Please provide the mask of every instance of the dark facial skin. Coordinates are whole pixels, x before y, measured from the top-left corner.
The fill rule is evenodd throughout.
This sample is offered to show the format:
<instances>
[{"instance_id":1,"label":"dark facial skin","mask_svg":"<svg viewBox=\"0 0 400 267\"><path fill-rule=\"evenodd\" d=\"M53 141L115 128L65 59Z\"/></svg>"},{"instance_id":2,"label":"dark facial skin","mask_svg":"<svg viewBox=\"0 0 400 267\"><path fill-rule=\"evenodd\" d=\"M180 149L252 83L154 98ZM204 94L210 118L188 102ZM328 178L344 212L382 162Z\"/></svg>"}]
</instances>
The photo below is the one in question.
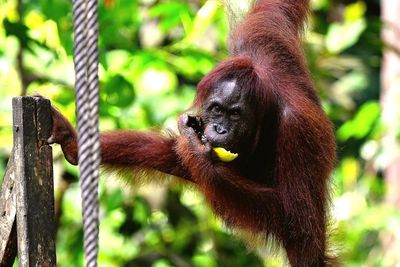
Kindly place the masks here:
<instances>
[{"instance_id":1,"label":"dark facial skin","mask_svg":"<svg viewBox=\"0 0 400 267\"><path fill-rule=\"evenodd\" d=\"M204 135L212 147L222 147L240 155L243 150L242 148L248 144L252 143L256 131L254 113L243 89L238 86L235 80L228 80L220 83L209 96L202 107L202 119L204 126Z\"/></svg>"}]
</instances>

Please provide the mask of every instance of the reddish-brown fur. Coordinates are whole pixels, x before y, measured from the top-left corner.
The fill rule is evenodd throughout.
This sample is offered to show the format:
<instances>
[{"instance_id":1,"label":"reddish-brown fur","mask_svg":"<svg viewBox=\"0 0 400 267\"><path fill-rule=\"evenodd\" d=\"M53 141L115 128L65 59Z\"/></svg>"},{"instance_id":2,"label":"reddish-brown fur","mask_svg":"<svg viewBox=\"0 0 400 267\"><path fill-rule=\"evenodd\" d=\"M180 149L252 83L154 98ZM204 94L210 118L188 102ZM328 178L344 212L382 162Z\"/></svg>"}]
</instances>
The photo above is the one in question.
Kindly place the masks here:
<instances>
[{"instance_id":1,"label":"reddish-brown fur","mask_svg":"<svg viewBox=\"0 0 400 267\"><path fill-rule=\"evenodd\" d=\"M266 237L273 236L285 248L291 266L325 266L333 264L333 260L327 255L326 232L327 218L326 213L328 193L328 181L335 162L335 144L332 126L321 108L320 103L312 84L305 62L299 37L309 9L309 0L259 0L250 14L233 32L230 39L231 58L219 65L200 82L193 109L198 110L216 84L223 79L235 78L248 93L252 104L256 107L258 127L253 151L245 165L239 166L213 161L198 154L191 143L184 136L166 137L153 133L144 133L131 131L106 133L101 135L101 147L103 163L124 167L136 167L151 168L192 181L204 194L214 211L231 227L242 229ZM62 143L65 154L72 162L76 162L76 136L70 136L55 141ZM63 123L61 118L55 113L55 124Z\"/></svg>"}]
</instances>

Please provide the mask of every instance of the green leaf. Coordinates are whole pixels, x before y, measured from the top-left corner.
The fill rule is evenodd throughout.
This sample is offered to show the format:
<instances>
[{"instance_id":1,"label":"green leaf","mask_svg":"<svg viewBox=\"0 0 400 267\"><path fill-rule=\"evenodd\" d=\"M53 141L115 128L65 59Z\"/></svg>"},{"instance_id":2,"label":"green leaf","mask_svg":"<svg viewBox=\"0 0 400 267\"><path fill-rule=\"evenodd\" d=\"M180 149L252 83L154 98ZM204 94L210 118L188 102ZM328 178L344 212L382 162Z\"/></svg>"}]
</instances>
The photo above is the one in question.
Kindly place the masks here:
<instances>
[{"instance_id":1,"label":"green leaf","mask_svg":"<svg viewBox=\"0 0 400 267\"><path fill-rule=\"evenodd\" d=\"M329 26L325 42L326 47L329 52L336 54L340 53L346 49L354 45L358 41L360 36L366 28L366 20L362 18L351 22L347 22L342 24L338 23L333 23Z\"/></svg>"},{"instance_id":2,"label":"green leaf","mask_svg":"<svg viewBox=\"0 0 400 267\"><path fill-rule=\"evenodd\" d=\"M102 85L102 90L104 94L102 94L102 99L106 104L106 108L110 106L119 107L126 107L132 104L135 98L135 96L132 84L125 79L125 78L120 75L113 76Z\"/></svg>"},{"instance_id":3,"label":"green leaf","mask_svg":"<svg viewBox=\"0 0 400 267\"><path fill-rule=\"evenodd\" d=\"M174 265L171 265L168 261L164 259L159 259L161 260L157 260L153 265L152 263L152 267L171 267Z\"/></svg>"},{"instance_id":4,"label":"green leaf","mask_svg":"<svg viewBox=\"0 0 400 267\"><path fill-rule=\"evenodd\" d=\"M352 4L350 4L345 8L344 13L344 17L345 21L355 21L361 19L364 15L366 11L366 5L364 2L360 1L359 1Z\"/></svg>"},{"instance_id":5,"label":"green leaf","mask_svg":"<svg viewBox=\"0 0 400 267\"><path fill-rule=\"evenodd\" d=\"M364 17L366 9L365 3L360 1L352 4L347 5L344 11L344 23L333 23L329 26L326 39L326 46L329 52L334 53L339 53L352 46L358 41L360 36L365 30L367 25Z\"/></svg>"},{"instance_id":6,"label":"green leaf","mask_svg":"<svg viewBox=\"0 0 400 267\"><path fill-rule=\"evenodd\" d=\"M380 107L378 102L374 101L371 101L366 103L361 106L358 112L353 119L349 121L344 124L338 129L337 134L338 138L343 141L347 141L350 137L351 138L361 139L365 137L370 133L374 126L380 115Z\"/></svg>"},{"instance_id":7,"label":"green leaf","mask_svg":"<svg viewBox=\"0 0 400 267\"><path fill-rule=\"evenodd\" d=\"M329 0L311 0L311 3L313 10L319 10L324 9L328 7L329 7Z\"/></svg>"},{"instance_id":8,"label":"green leaf","mask_svg":"<svg viewBox=\"0 0 400 267\"><path fill-rule=\"evenodd\" d=\"M212 256L211 254L199 254L194 256L193 261L196 267L216 267L217 265L216 261L215 260Z\"/></svg>"},{"instance_id":9,"label":"green leaf","mask_svg":"<svg viewBox=\"0 0 400 267\"><path fill-rule=\"evenodd\" d=\"M131 54L127 51L122 49L120 50L115 50L107 52L105 57L106 59L106 66L108 71L117 72L119 72L127 63Z\"/></svg>"},{"instance_id":10,"label":"green leaf","mask_svg":"<svg viewBox=\"0 0 400 267\"><path fill-rule=\"evenodd\" d=\"M177 72L184 75L185 77L195 79L199 79L208 73L212 69L216 62L215 58L214 58L208 54L196 50L190 49L186 49L182 51L182 56L174 58L171 62L175 67Z\"/></svg>"},{"instance_id":11,"label":"green leaf","mask_svg":"<svg viewBox=\"0 0 400 267\"><path fill-rule=\"evenodd\" d=\"M183 17L187 18L191 13L189 6L185 3L175 2L162 2L156 5L149 10L149 15L153 17L162 18L160 21L160 27L162 31L167 31L173 28L181 23Z\"/></svg>"},{"instance_id":12,"label":"green leaf","mask_svg":"<svg viewBox=\"0 0 400 267\"><path fill-rule=\"evenodd\" d=\"M134 82L135 88L140 96L146 97L147 96L151 96L163 94L176 88L178 81L175 73L165 68L159 67L150 67L143 71L136 81Z\"/></svg>"},{"instance_id":13,"label":"green leaf","mask_svg":"<svg viewBox=\"0 0 400 267\"><path fill-rule=\"evenodd\" d=\"M205 32L210 26L215 17L218 13L217 12L219 5L218 1L208 0L197 13L189 30L187 30L185 39L184 39L175 46L181 46L185 47L185 46L193 44L198 38L203 37Z\"/></svg>"}]
</instances>

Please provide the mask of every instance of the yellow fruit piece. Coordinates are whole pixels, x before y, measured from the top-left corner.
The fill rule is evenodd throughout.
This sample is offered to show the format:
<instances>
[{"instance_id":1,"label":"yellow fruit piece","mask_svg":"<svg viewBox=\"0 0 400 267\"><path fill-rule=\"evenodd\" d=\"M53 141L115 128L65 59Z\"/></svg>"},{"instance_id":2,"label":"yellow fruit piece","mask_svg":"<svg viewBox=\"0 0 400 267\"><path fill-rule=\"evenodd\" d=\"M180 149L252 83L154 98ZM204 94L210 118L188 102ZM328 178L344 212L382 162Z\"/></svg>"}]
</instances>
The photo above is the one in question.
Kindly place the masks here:
<instances>
[{"instance_id":1,"label":"yellow fruit piece","mask_svg":"<svg viewBox=\"0 0 400 267\"><path fill-rule=\"evenodd\" d=\"M214 151L220 160L224 162L228 162L232 161L239 156L238 155L237 153L232 153L229 151L221 147L217 147L212 149L214 150Z\"/></svg>"}]
</instances>

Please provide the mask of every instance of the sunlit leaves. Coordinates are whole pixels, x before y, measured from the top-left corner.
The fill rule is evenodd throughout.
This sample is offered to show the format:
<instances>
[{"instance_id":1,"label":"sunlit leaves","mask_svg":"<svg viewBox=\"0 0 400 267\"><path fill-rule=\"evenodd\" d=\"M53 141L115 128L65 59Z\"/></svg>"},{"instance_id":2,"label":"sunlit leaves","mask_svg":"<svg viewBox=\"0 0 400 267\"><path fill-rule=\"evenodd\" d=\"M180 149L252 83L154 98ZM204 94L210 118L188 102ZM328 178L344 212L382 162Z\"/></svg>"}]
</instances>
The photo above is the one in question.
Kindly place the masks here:
<instances>
[{"instance_id":1,"label":"sunlit leaves","mask_svg":"<svg viewBox=\"0 0 400 267\"><path fill-rule=\"evenodd\" d=\"M361 172L360 162L353 158L346 158L342 160L340 168L343 174L343 187L345 191L351 191L355 189L357 183L357 179L359 176Z\"/></svg>"},{"instance_id":2,"label":"sunlit leaves","mask_svg":"<svg viewBox=\"0 0 400 267\"><path fill-rule=\"evenodd\" d=\"M148 68L142 72L134 83L136 88L141 96L153 96L159 94L163 94L176 88L177 83L177 79L174 72L172 72L166 69L156 68Z\"/></svg>"},{"instance_id":3,"label":"sunlit leaves","mask_svg":"<svg viewBox=\"0 0 400 267\"><path fill-rule=\"evenodd\" d=\"M365 138L368 133L370 133L378 119L380 115L380 108L378 103L372 101L362 105L357 113L354 118L343 124L337 131L337 135L342 141L346 141L350 138L356 138L358 139Z\"/></svg>"},{"instance_id":4,"label":"sunlit leaves","mask_svg":"<svg viewBox=\"0 0 400 267\"><path fill-rule=\"evenodd\" d=\"M168 31L177 26L181 24L183 18L190 17L192 12L189 6L186 2L171 1L167 2L161 2L157 4L149 10L149 16L153 17L161 18L160 27L163 31Z\"/></svg>"},{"instance_id":5,"label":"sunlit leaves","mask_svg":"<svg viewBox=\"0 0 400 267\"><path fill-rule=\"evenodd\" d=\"M357 2L350 4L344 9L344 19L347 23L348 22L356 21L360 19L365 15L366 9L366 5L365 3L361 1L357 1Z\"/></svg>"},{"instance_id":6,"label":"sunlit leaves","mask_svg":"<svg viewBox=\"0 0 400 267\"><path fill-rule=\"evenodd\" d=\"M210 25L217 11L218 5L218 1L208 0L197 13L195 19L194 19L190 28L187 32L186 37L182 42L185 43L192 43L198 38L204 34Z\"/></svg>"},{"instance_id":7,"label":"sunlit leaves","mask_svg":"<svg viewBox=\"0 0 400 267\"><path fill-rule=\"evenodd\" d=\"M27 15L25 19L26 23L30 30L30 35L36 40L47 45L50 48L56 50L63 50L63 46L62 48L59 37L57 25L54 21L50 20L45 20L42 14L35 11L30 11Z\"/></svg>"},{"instance_id":8,"label":"sunlit leaves","mask_svg":"<svg viewBox=\"0 0 400 267\"><path fill-rule=\"evenodd\" d=\"M359 1L355 3L348 5L345 10L344 21L340 23L335 22L330 25L327 33L326 42L326 46L329 52L334 53L339 53L355 44L366 27L366 22L364 17L365 9L365 3Z\"/></svg>"},{"instance_id":9,"label":"sunlit leaves","mask_svg":"<svg viewBox=\"0 0 400 267\"><path fill-rule=\"evenodd\" d=\"M311 3L312 7L316 10L323 9L323 8L327 8L329 5L329 0L312 0Z\"/></svg>"},{"instance_id":10,"label":"sunlit leaves","mask_svg":"<svg viewBox=\"0 0 400 267\"><path fill-rule=\"evenodd\" d=\"M154 264L153 263L151 267L173 267L173 265L171 263L164 259L160 259L162 260L157 260Z\"/></svg>"},{"instance_id":11,"label":"sunlit leaves","mask_svg":"<svg viewBox=\"0 0 400 267\"><path fill-rule=\"evenodd\" d=\"M181 57L170 57L171 64L175 67L177 72L183 75L188 78L195 80L199 79L205 75L215 66L216 62L215 58L212 57L208 54L204 52L191 49L183 49Z\"/></svg>"},{"instance_id":12,"label":"sunlit leaves","mask_svg":"<svg viewBox=\"0 0 400 267\"><path fill-rule=\"evenodd\" d=\"M211 256L213 255L207 254L203 254L201 255L196 255L193 259L193 261L196 267L216 267L218 266L217 262L216 262L214 257Z\"/></svg>"},{"instance_id":13,"label":"sunlit leaves","mask_svg":"<svg viewBox=\"0 0 400 267\"><path fill-rule=\"evenodd\" d=\"M326 41L327 50L333 53L338 53L344 50L353 45L357 42L359 37L364 30L366 26L365 20L358 20L358 21L346 23L347 24L341 24L335 23L330 26Z\"/></svg>"}]
</instances>

